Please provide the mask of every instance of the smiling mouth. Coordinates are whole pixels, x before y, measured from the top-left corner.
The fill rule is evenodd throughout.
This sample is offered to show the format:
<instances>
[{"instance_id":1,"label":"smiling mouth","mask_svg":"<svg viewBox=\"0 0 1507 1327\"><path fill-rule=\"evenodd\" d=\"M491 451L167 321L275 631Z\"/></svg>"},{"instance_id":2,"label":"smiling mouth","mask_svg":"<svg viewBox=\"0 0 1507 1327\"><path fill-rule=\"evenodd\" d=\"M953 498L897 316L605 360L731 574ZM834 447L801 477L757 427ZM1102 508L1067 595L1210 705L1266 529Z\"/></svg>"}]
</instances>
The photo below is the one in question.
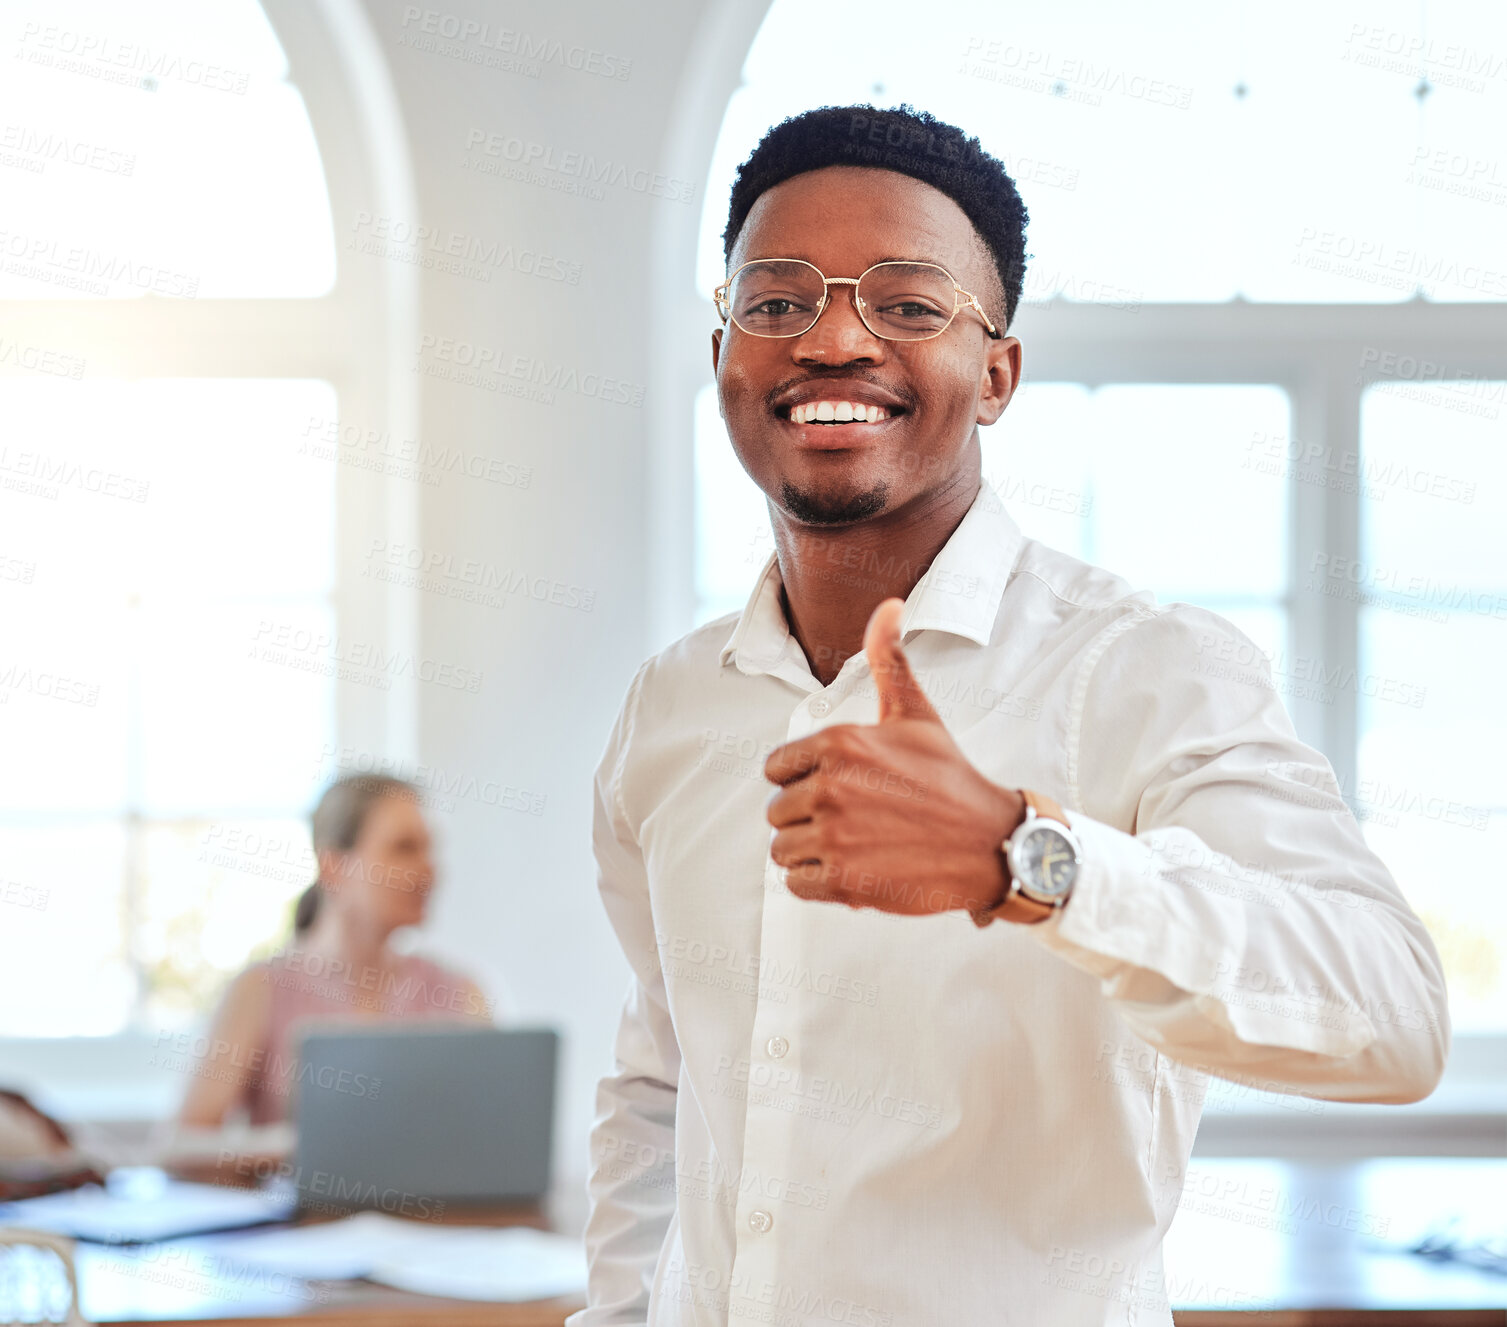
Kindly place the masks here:
<instances>
[{"instance_id":1,"label":"smiling mouth","mask_svg":"<svg viewBox=\"0 0 1507 1327\"><path fill-rule=\"evenodd\" d=\"M777 412L791 423L830 426L854 423L875 423L895 417L902 412L888 407L838 399L824 399L796 404Z\"/></svg>"}]
</instances>

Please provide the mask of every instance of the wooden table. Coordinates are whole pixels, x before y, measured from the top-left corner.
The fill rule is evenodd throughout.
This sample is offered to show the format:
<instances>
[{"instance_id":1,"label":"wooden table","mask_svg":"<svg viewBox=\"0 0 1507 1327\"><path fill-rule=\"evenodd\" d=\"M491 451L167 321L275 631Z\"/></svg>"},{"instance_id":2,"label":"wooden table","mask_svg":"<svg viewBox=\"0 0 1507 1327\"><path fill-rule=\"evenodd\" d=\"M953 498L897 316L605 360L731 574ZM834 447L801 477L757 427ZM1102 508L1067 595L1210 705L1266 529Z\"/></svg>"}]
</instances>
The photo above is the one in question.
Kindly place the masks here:
<instances>
[{"instance_id":1,"label":"wooden table","mask_svg":"<svg viewBox=\"0 0 1507 1327\"><path fill-rule=\"evenodd\" d=\"M1165 1249L1167 1286L1180 1327L1507 1327L1507 1278L1457 1263L1437 1263L1405 1253L1406 1245L1450 1214L1485 1223L1482 1228L1500 1231L1507 1220L1507 1159L1393 1158L1331 1164L1195 1157ZM268 1318L343 1327L557 1327L583 1303L576 1298L509 1306L425 1297L362 1282L309 1282L226 1275L224 1269L154 1245L134 1251L82 1245L78 1257L85 1315L100 1323L201 1322L227 1327L268 1327ZM459 1224L529 1224L575 1234L580 1224L533 1208L481 1213L447 1212Z\"/></svg>"}]
</instances>

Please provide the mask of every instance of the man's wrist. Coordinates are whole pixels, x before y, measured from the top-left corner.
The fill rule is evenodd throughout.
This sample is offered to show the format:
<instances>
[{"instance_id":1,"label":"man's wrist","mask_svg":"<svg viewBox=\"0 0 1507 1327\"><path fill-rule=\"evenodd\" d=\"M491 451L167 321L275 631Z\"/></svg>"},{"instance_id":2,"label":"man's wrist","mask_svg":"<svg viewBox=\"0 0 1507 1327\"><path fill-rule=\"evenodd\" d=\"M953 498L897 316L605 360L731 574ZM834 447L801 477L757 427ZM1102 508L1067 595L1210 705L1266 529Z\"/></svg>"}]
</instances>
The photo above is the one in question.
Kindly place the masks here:
<instances>
[{"instance_id":1,"label":"man's wrist","mask_svg":"<svg viewBox=\"0 0 1507 1327\"><path fill-rule=\"evenodd\" d=\"M1004 880L1004 887L994 894L991 903L969 914L976 926L982 928L997 920L1029 925L1039 923L1050 918L1064 902L1048 903L1018 889L1012 877L1008 840L1028 818L1030 810L1034 808L1038 816L1066 824L1066 819L1056 803L1039 793L1013 789L1013 804L1020 809L1000 836L996 853Z\"/></svg>"},{"instance_id":2,"label":"man's wrist","mask_svg":"<svg viewBox=\"0 0 1507 1327\"><path fill-rule=\"evenodd\" d=\"M991 869L984 889L980 891L980 904L974 911L975 917L993 911L1003 903L1011 889L1009 869L1003 848L1005 843L1026 817L1026 803L1020 791L993 785L995 810L990 819L992 844Z\"/></svg>"}]
</instances>

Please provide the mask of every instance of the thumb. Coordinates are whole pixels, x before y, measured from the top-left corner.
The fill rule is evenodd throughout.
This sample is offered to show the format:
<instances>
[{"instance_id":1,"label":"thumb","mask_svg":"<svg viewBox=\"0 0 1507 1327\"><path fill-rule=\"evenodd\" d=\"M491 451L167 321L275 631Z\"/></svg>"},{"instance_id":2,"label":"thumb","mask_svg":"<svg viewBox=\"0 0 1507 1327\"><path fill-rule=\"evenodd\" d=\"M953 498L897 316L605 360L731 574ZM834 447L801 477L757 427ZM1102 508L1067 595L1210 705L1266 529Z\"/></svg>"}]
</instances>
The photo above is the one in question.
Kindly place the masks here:
<instances>
[{"instance_id":1,"label":"thumb","mask_svg":"<svg viewBox=\"0 0 1507 1327\"><path fill-rule=\"evenodd\" d=\"M906 718L919 718L938 723L942 722L913 673L901 647L899 625L904 606L902 599L892 597L883 601L874 609L865 631L864 650L879 695L879 723Z\"/></svg>"}]
</instances>

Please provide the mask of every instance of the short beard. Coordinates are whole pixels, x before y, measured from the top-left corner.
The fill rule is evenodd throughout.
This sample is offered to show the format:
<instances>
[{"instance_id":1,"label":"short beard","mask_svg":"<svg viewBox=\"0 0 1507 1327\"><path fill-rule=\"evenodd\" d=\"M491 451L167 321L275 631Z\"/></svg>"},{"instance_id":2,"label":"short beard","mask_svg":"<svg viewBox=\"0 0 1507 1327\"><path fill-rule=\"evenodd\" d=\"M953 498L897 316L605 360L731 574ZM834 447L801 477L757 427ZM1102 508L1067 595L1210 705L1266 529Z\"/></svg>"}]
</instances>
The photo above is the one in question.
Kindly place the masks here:
<instances>
[{"instance_id":1,"label":"short beard","mask_svg":"<svg viewBox=\"0 0 1507 1327\"><path fill-rule=\"evenodd\" d=\"M781 498L784 509L799 522L812 525L843 525L863 520L883 510L888 498L888 484L882 481L869 491L844 499L831 501L806 493L787 480L782 483Z\"/></svg>"}]
</instances>

